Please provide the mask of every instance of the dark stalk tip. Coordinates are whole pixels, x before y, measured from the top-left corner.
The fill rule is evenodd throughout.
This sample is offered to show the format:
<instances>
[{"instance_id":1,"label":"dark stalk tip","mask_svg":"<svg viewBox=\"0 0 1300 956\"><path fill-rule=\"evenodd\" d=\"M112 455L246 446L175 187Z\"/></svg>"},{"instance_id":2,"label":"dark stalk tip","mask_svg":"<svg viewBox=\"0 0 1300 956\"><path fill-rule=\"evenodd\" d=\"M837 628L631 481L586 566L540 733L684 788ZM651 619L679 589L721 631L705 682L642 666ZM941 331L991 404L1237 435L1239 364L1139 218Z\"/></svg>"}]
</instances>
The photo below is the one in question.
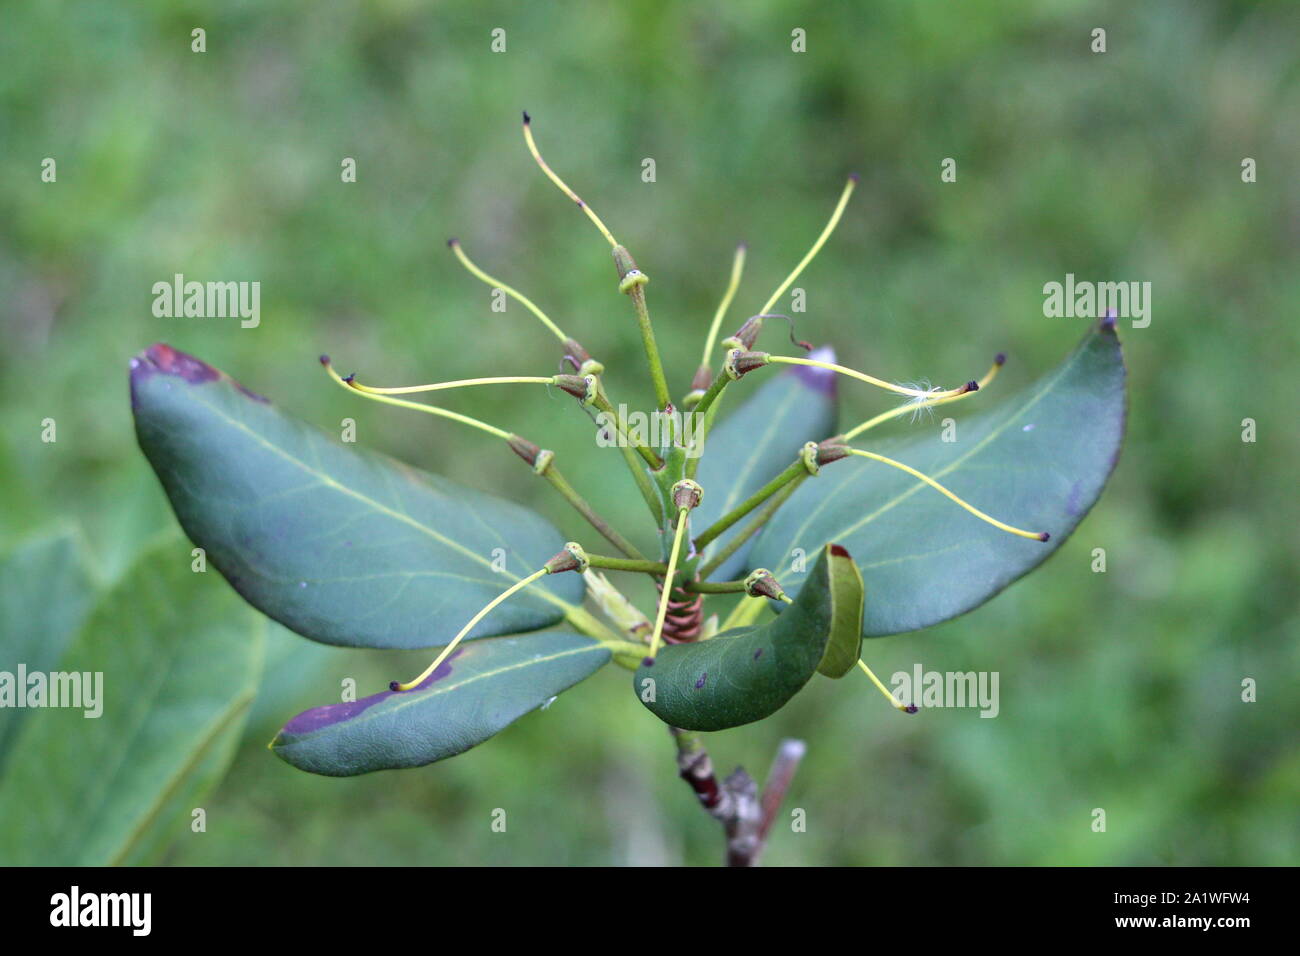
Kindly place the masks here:
<instances>
[{"instance_id":1,"label":"dark stalk tip","mask_svg":"<svg viewBox=\"0 0 1300 956\"><path fill-rule=\"evenodd\" d=\"M354 383L355 373L351 373L342 379L346 383L350 385Z\"/></svg>"},{"instance_id":2,"label":"dark stalk tip","mask_svg":"<svg viewBox=\"0 0 1300 956\"><path fill-rule=\"evenodd\" d=\"M320 363L324 366L330 366L330 357L326 354L320 354L319 359Z\"/></svg>"},{"instance_id":3,"label":"dark stalk tip","mask_svg":"<svg viewBox=\"0 0 1300 956\"><path fill-rule=\"evenodd\" d=\"M538 445L520 436L512 434L507 440L509 447L530 466L536 466L541 450Z\"/></svg>"},{"instance_id":4,"label":"dark stalk tip","mask_svg":"<svg viewBox=\"0 0 1300 956\"><path fill-rule=\"evenodd\" d=\"M1005 364L1007 357L1005 353L999 352L995 357L994 364L1000 367Z\"/></svg>"},{"instance_id":5,"label":"dark stalk tip","mask_svg":"<svg viewBox=\"0 0 1300 956\"><path fill-rule=\"evenodd\" d=\"M977 381L971 380L966 384L965 391L968 392L978 391L980 387Z\"/></svg>"},{"instance_id":6,"label":"dark stalk tip","mask_svg":"<svg viewBox=\"0 0 1300 956\"><path fill-rule=\"evenodd\" d=\"M393 692L398 692L399 690L400 682L395 680L390 682L389 686L389 690Z\"/></svg>"},{"instance_id":7,"label":"dark stalk tip","mask_svg":"<svg viewBox=\"0 0 1300 956\"><path fill-rule=\"evenodd\" d=\"M554 377L554 384L563 391L582 401L588 400L589 388L588 378L580 375L561 374Z\"/></svg>"},{"instance_id":8,"label":"dark stalk tip","mask_svg":"<svg viewBox=\"0 0 1300 956\"><path fill-rule=\"evenodd\" d=\"M860 176L856 171L850 173L848 179L853 182L857 184L860 180Z\"/></svg>"},{"instance_id":9,"label":"dark stalk tip","mask_svg":"<svg viewBox=\"0 0 1300 956\"><path fill-rule=\"evenodd\" d=\"M1038 535L1039 540L1045 542L1050 541L1050 534L1046 532L1043 532Z\"/></svg>"},{"instance_id":10,"label":"dark stalk tip","mask_svg":"<svg viewBox=\"0 0 1300 956\"><path fill-rule=\"evenodd\" d=\"M455 247L458 243L458 238L452 237L447 240L448 247Z\"/></svg>"},{"instance_id":11,"label":"dark stalk tip","mask_svg":"<svg viewBox=\"0 0 1300 956\"><path fill-rule=\"evenodd\" d=\"M910 714L916 714L919 709L916 705L910 703L905 709L905 713Z\"/></svg>"},{"instance_id":12,"label":"dark stalk tip","mask_svg":"<svg viewBox=\"0 0 1300 956\"><path fill-rule=\"evenodd\" d=\"M576 340L572 338L566 338L563 344L565 351L565 359L573 363L575 369L580 369L583 364L591 360L591 356L583 346Z\"/></svg>"},{"instance_id":13,"label":"dark stalk tip","mask_svg":"<svg viewBox=\"0 0 1300 956\"><path fill-rule=\"evenodd\" d=\"M654 658L646 656L642 661L642 666L649 667L653 666L655 662Z\"/></svg>"},{"instance_id":14,"label":"dark stalk tip","mask_svg":"<svg viewBox=\"0 0 1300 956\"><path fill-rule=\"evenodd\" d=\"M525 109L522 113L523 124L527 125L531 123L531 118L528 112Z\"/></svg>"},{"instance_id":15,"label":"dark stalk tip","mask_svg":"<svg viewBox=\"0 0 1300 956\"><path fill-rule=\"evenodd\" d=\"M819 442L816 458L817 465L822 466L847 457L850 452L848 447L841 436L836 436Z\"/></svg>"}]
</instances>

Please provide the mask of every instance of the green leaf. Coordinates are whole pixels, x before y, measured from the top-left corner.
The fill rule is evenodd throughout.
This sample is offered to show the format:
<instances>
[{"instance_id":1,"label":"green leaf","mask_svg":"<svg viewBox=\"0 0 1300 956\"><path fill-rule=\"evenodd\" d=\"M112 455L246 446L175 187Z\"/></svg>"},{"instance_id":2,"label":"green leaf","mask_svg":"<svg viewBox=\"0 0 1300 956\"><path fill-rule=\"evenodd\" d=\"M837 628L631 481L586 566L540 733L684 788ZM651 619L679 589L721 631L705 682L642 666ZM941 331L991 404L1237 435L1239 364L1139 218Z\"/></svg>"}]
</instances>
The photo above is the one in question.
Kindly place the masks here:
<instances>
[{"instance_id":1,"label":"green leaf","mask_svg":"<svg viewBox=\"0 0 1300 956\"><path fill-rule=\"evenodd\" d=\"M460 754L495 735L511 723L598 670L611 656L608 649L591 639L569 632L545 632L536 635L485 640L461 647L417 688L405 692L385 691L355 701L321 706L304 712L287 723L270 745L276 754L299 769L328 776L349 776L379 770L420 766Z\"/></svg>"},{"instance_id":2,"label":"green leaf","mask_svg":"<svg viewBox=\"0 0 1300 956\"><path fill-rule=\"evenodd\" d=\"M794 366L764 382L728 415L725 402L733 400L759 379L760 372L728 386L719 422L710 430L696 479L706 491L699 507L691 515L691 529L697 535L750 496L794 461L807 441L818 441L831 435L835 426L836 409L835 374L818 368ZM744 565L746 543L709 577L718 581L733 579ZM745 518L715 540L703 551L704 561L725 546L751 519ZM834 361L834 353L827 348L813 353L819 360Z\"/></svg>"},{"instance_id":3,"label":"green leaf","mask_svg":"<svg viewBox=\"0 0 1300 956\"><path fill-rule=\"evenodd\" d=\"M763 625L734 628L705 641L664 646L652 664L642 663L634 675L634 690L647 708L671 726L698 731L717 731L759 720L781 709L807 682L823 661L835 614L832 586L832 565L853 560L827 546L822 552L798 598L779 617Z\"/></svg>"},{"instance_id":4,"label":"green leaf","mask_svg":"<svg viewBox=\"0 0 1300 956\"><path fill-rule=\"evenodd\" d=\"M1118 459L1125 421L1125 371L1115 327L1102 323L1059 367L1023 392L986 411L964 416L982 405L982 395L945 407L944 413L957 419L955 443L945 443L933 434L894 442L872 441L870 431L854 443L924 471L981 510L1017 527L1051 533L1049 542L1022 539L996 529L969 514L925 484L889 466L852 456L825 467L819 477L807 481L765 528L750 554L751 565L769 567L792 595L800 583L788 577L791 565L833 539L855 554L870 596L864 616L863 636L872 637L927 627L977 607L1046 559L1063 542L1096 501Z\"/></svg>"},{"instance_id":5,"label":"green leaf","mask_svg":"<svg viewBox=\"0 0 1300 956\"><path fill-rule=\"evenodd\" d=\"M185 532L250 604L300 634L327 644L383 648L415 648L446 644L478 610L512 584L536 570L563 547L564 540L551 524L523 507L409 467L386 456L347 446L321 430L288 416L206 364L163 345L155 345L132 361L132 398L139 443L157 473ZM467 639L539 629L559 621L584 595L580 575L549 575L505 603L473 630Z\"/></svg>"},{"instance_id":6,"label":"green leaf","mask_svg":"<svg viewBox=\"0 0 1300 956\"><path fill-rule=\"evenodd\" d=\"M138 861L190 830L189 812L229 762L261 671L263 620L209 575L191 572L188 548L178 539L145 555L99 603L57 666L62 672L81 674L82 706L47 708L32 712L20 730L0 785L0 862L12 865L101 865Z\"/></svg>"},{"instance_id":7,"label":"green leaf","mask_svg":"<svg viewBox=\"0 0 1300 956\"><path fill-rule=\"evenodd\" d=\"M46 672L54 667L73 636L85 620L93 598L93 585L84 558L80 536L71 530L62 530L25 541L0 560L0 671L16 675L21 664L30 672ZM32 712L11 706L0 706L0 773L21 721Z\"/></svg>"},{"instance_id":8,"label":"green leaf","mask_svg":"<svg viewBox=\"0 0 1300 956\"><path fill-rule=\"evenodd\" d=\"M831 545L830 582L832 613L830 632L824 655L817 668L819 673L832 678L840 678L853 669L861 655L862 631L865 590L861 574L847 550L838 545Z\"/></svg>"}]
</instances>

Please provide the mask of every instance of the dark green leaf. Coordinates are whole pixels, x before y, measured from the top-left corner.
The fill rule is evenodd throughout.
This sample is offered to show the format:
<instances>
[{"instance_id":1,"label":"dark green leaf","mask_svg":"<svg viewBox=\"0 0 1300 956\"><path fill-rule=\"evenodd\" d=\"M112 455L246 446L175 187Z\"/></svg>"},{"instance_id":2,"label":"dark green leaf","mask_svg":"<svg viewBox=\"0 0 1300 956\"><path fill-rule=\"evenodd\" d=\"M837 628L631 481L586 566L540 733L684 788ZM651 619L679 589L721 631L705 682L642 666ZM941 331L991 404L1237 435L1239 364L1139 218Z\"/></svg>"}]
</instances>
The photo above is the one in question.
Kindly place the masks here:
<instances>
[{"instance_id":1,"label":"dark green leaf","mask_svg":"<svg viewBox=\"0 0 1300 956\"><path fill-rule=\"evenodd\" d=\"M1125 371L1114 325L1094 329L1058 368L1021 393L988 410L973 414L983 402L982 394L943 409L957 420L957 442L944 443L932 431L920 438L890 442L871 441L869 432L854 444L902 461L926 473L978 508L1012 525L1052 535L1047 543L1007 535L971 515L923 483L889 466L854 457L833 463L799 489L763 531L750 554L751 565L769 567L791 594L800 584L788 571L802 553L810 555L830 540L846 546L856 558L869 594L864 617L864 636L872 637L926 627L975 608L1036 566L1060 546L1098 498L1118 458L1125 420Z\"/></svg>"},{"instance_id":2,"label":"dark green leaf","mask_svg":"<svg viewBox=\"0 0 1300 956\"><path fill-rule=\"evenodd\" d=\"M348 776L379 770L420 766L462 753L493 736L507 726L599 669L612 656L605 647L586 637L566 632L546 632L525 637L506 637L462 645L417 688L404 692L385 691L356 701L320 706L298 715L283 728L272 743L273 752L289 763L309 772L331 776Z\"/></svg>"},{"instance_id":3,"label":"dark green leaf","mask_svg":"<svg viewBox=\"0 0 1300 956\"><path fill-rule=\"evenodd\" d=\"M807 441L818 441L832 434L836 422L835 374L816 368L794 366L761 383L759 376L770 372L759 372L728 386L718 422L709 434L696 478L706 492L699 507L691 515L691 529L696 535L747 498L793 462ZM746 544L709 576L714 580L729 580L743 567ZM703 552L706 561L746 525L746 518L711 543ZM821 360L834 361L834 353L827 349L813 353ZM744 395L746 399L728 414L726 405Z\"/></svg>"},{"instance_id":4,"label":"dark green leaf","mask_svg":"<svg viewBox=\"0 0 1300 956\"><path fill-rule=\"evenodd\" d=\"M388 457L342 444L326 433L286 415L206 364L163 345L153 346L132 362L132 397L139 442L161 480L182 527L207 558L252 605L302 635L328 644L407 649L445 644L482 607L516 581L539 568L565 544L555 527L525 508L404 465ZM537 629L558 622L583 596L583 582L577 574L547 576L498 608L469 635L469 639ZM492 568L499 557L504 571Z\"/></svg>"},{"instance_id":5,"label":"dark green leaf","mask_svg":"<svg viewBox=\"0 0 1300 956\"><path fill-rule=\"evenodd\" d=\"M662 648L652 665L642 664L634 676L634 690L647 708L671 726L698 731L716 731L760 720L781 708L807 683L823 659L831 631L835 611L832 596L832 564L852 559L825 546L798 598L779 617L763 625L731 629L701 642L672 645Z\"/></svg>"},{"instance_id":6,"label":"dark green leaf","mask_svg":"<svg viewBox=\"0 0 1300 956\"><path fill-rule=\"evenodd\" d=\"M146 555L97 603L86 624L56 666L66 674L77 673L82 706L40 709L23 722L0 785L0 863L27 865L100 865L136 861L190 830L189 815L206 788L216 781L230 760L261 670L263 620L210 575L191 572L188 546L177 538Z\"/></svg>"},{"instance_id":7,"label":"dark green leaf","mask_svg":"<svg viewBox=\"0 0 1300 956\"><path fill-rule=\"evenodd\" d=\"M74 634L84 621L93 597L93 586L84 560L80 536L71 531L62 531L26 541L0 560L0 671L16 675L21 664L30 672L46 672L55 666ZM12 706L0 706L0 772L21 721L30 711Z\"/></svg>"}]
</instances>

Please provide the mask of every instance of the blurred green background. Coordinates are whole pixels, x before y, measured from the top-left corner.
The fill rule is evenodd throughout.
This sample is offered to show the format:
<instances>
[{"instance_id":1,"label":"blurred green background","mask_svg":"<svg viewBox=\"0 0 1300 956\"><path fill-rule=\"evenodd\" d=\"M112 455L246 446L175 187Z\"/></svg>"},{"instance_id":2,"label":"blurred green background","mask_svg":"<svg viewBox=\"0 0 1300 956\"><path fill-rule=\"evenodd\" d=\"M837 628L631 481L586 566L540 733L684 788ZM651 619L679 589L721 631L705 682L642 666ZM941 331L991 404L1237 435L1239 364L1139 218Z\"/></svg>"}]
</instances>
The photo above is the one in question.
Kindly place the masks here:
<instances>
[{"instance_id":1,"label":"blurred green background","mask_svg":"<svg viewBox=\"0 0 1300 956\"><path fill-rule=\"evenodd\" d=\"M799 336L835 345L843 362L895 379L964 380L1000 348L1012 357L996 388L1011 391L1057 363L1082 335L1084 320L1043 317L1042 284L1065 278L1152 282L1151 326L1120 326L1130 370L1130 430L1120 466L1094 513L1045 567L974 613L930 630L865 645L875 670L999 671L1001 716L954 709L901 718L863 680L818 680L772 720L709 737L716 765L764 774L780 737L805 737L810 749L785 806L807 811L806 833L778 823L765 859L772 864L1292 864L1297 863L1300 699L1297 689L1297 432L1291 412L1300 351L1300 203L1295 163L1300 145L1300 17L1294 4L1002 2L516 4L166 2L9 4L0 36L0 546L66 521L85 529L98 577L109 582L173 517L133 437L126 391L128 357L158 339L205 358L290 411L330 429L354 416L361 443L540 508L571 535L584 534L573 514L501 446L452 425L351 399L322 376L319 352L377 384L555 371L553 341L519 306L493 313L487 289L461 271L443 244L454 234L482 266L527 292L606 363L616 397L647 408L651 397L633 321L601 238L534 168L519 135L518 110L528 108L547 158L597 210L652 278L650 302L674 393L685 392L738 239L750 242L748 273L725 332L758 307L819 231L849 170L863 181L836 236L798 284L808 291ZM628 692L627 673L611 668L467 755L433 767L336 781L298 773L264 748L277 727L301 708L335 699L343 675L370 693L426 656L332 651L273 628L266 680L229 773L207 800L208 833L181 832L159 859L176 864L717 863L721 834L676 777L668 735ZM477 390L474 413L553 448L582 491L620 526L650 531L623 471L598 479L578 462L609 464L567 399ZM262 323L153 317L151 286L180 272L193 279L260 280ZM846 421L888 407L864 389L843 388ZM1242 678L1259 681L1258 703L1240 702ZM1108 53L1089 52L1092 28L1106 28ZM358 182L340 183L341 158L356 158ZM42 158L57 159L58 183L40 182ZM940 183L942 158L957 159L957 183ZM207 53L190 52L192 28L207 29ZM1094 547L1108 550L1107 573L1089 571ZM1241 182L1242 158L1258 161L1258 183ZM43 418L57 420L58 442L39 441ZM807 53L791 52L791 29L807 30ZM496 807L510 813L506 834L489 828ZM1258 442L1242 443L1242 419L1256 419ZM641 182L642 158L656 160L657 182ZM1107 810L1107 833L1091 831L1094 807ZM489 50L496 27L506 29L506 53Z\"/></svg>"}]
</instances>

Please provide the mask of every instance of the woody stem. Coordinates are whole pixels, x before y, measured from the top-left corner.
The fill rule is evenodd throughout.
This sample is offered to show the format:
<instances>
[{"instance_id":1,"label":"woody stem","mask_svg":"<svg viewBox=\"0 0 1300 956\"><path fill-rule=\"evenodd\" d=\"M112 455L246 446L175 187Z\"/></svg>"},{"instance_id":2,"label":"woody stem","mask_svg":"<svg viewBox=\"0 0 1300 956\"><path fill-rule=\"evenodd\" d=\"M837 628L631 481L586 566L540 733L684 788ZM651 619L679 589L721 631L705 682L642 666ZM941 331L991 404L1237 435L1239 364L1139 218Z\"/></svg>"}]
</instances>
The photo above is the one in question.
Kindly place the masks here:
<instances>
[{"instance_id":1,"label":"woody stem","mask_svg":"<svg viewBox=\"0 0 1300 956\"><path fill-rule=\"evenodd\" d=\"M803 741L788 739L781 742L761 798L756 781L740 766L721 783L717 780L711 759L698 734L670 726L677 750L678 775L693 789L703 809L722 824L726 837L726 861L728 866L756 866L778 811L806 748Z\"/></svg>"}]
</instances>

